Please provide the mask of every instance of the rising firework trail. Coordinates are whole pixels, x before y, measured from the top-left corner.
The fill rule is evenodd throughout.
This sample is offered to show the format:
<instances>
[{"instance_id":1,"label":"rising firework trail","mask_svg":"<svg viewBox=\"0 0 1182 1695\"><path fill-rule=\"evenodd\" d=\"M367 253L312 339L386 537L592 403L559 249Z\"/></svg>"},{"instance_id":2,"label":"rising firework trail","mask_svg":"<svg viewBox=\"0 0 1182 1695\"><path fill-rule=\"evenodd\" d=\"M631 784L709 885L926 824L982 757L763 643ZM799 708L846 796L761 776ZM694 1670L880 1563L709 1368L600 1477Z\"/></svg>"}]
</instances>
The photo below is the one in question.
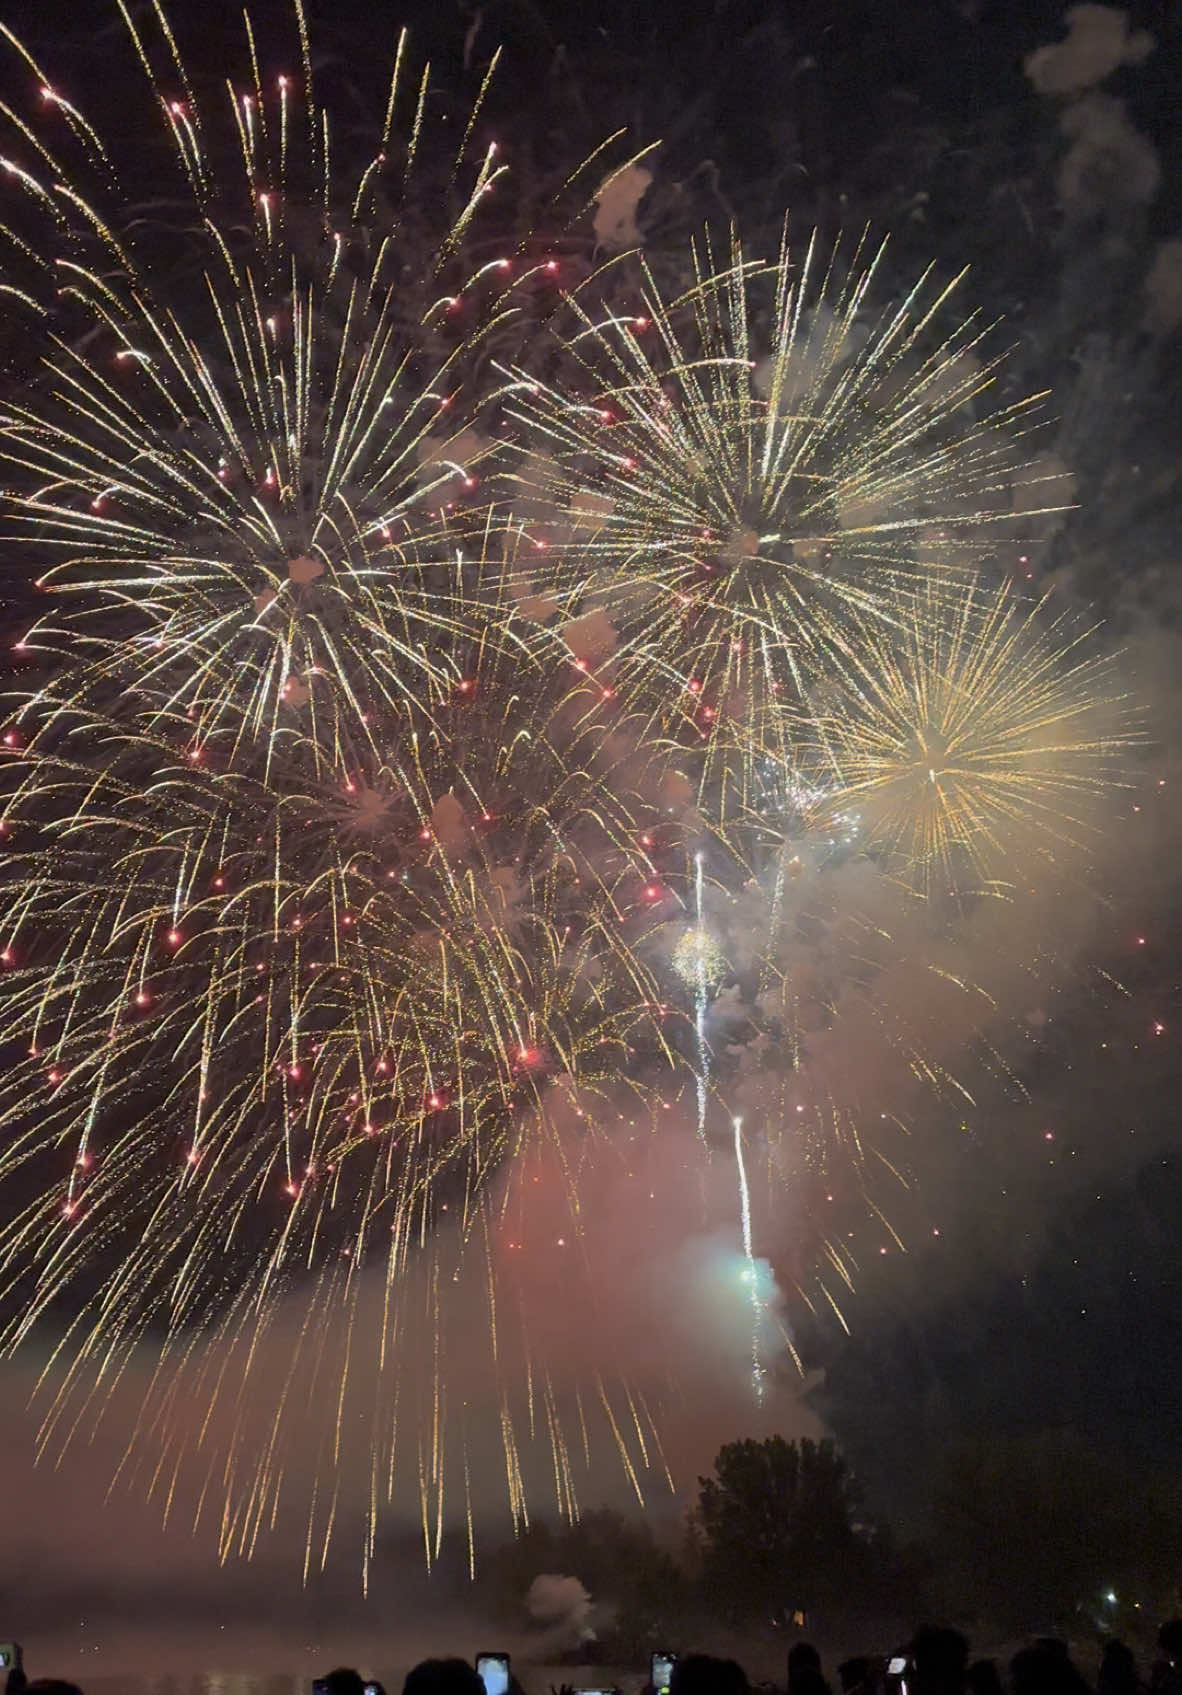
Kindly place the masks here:
<instances>
[{"instance_id":1,"label":"rising firework trail","mask_svg":"<svg viewBox=\"0 0 1182 1695\"><path fill-rule=\"evenodd\" d=\"M738 1178L743 1251L745 1260L744 1278L748 1288L752 1314L752 1385L757 1402L763 1402L765 1390L765 1370L760 1356L759 1333L763 1310L759 1294L759 1273L753 1250L750 1194L742 1143L742 1119L736 1116L733 1120L734 1151Z\"/></svg>"}]
</instances>

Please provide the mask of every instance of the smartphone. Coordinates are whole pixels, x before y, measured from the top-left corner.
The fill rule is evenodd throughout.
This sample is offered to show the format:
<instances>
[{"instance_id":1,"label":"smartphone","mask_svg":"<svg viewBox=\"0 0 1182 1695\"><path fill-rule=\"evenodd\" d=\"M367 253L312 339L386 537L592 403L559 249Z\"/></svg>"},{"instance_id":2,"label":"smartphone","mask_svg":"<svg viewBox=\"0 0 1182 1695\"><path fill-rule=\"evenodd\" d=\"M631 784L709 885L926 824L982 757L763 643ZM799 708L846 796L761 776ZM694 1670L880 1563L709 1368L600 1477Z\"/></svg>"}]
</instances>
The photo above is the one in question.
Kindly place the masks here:
<instances>
[{"instance_id":1,"label":"smartphone","mask_svg":"<svg viewBox=\"0 0 1182 1695\"><path fill-rule=\"evenodd\" d=\"M650 1657L650 1682L657 1695L669 1695L673 1671L677 1658L676 1654L660 1651L653 1651Z\"/></svg>"},{"instance_id":2,"label":"smartphone","mask_svg":"<svg viewBox=\"0 0 1182 1695\"><path fill-rule=\"evenodd\" d=\"M888 1675L895 1676L901 1676L906 1673L908 1666L908 1661L906 1656L895 1656L888 1661Z\"/></svg>"},{"instance_id":3,"label":"smartphone","mask_svg":"<svg viewBox=\"0 0 1182 1695\"><path fill-rule=\"evenodd\" d=\"M0 1670L11 1670L22 1666L22 1650L19 1644L12 1642L7 1643L0 1643Z\"/></svg>"},{"instance_id":4,"label":"smartphone","mask_svg":"<svg viewBox=\"0 0 1182 1695\"><path fill-rule=\"evenodd\" d=\"M476 1670L484 1685L485 1695L508 1695L510 1682L510 1656L506 1653L480 1653L476 1659Z\"/></svg>"}]
</instances>

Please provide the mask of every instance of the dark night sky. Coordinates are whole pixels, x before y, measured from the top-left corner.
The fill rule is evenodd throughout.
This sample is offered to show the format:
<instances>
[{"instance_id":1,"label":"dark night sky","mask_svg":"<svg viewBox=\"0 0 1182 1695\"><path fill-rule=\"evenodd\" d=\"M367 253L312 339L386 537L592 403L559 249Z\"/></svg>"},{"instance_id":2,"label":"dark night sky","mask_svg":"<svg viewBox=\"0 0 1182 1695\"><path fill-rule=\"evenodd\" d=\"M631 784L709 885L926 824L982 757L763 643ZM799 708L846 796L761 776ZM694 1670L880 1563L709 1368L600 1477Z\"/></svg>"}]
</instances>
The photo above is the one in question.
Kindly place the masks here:
<instances>
[{"instance_id":1,"label":"dark night sky","mask_svg":"<svg viewBox=\"0 0 1182 1695\"><path fill-rule=\"evenodd\" d=\"M993 1102L996 1134L936 1142L924 1154L923 1212L941 1231L907 1259L868 1265L850 1342L801 1324L800 1340L829 1379L806 1409L786 1393L780 1412L791 1433L825 1421L847 1440L874 1498L899 1511L904 1456L933 1453L952 1430L1077 1424L1099 1442L1182 1463L1182 1334L1176 1224L1182 1204L1178 1112L1182 899L1177 877L1179 607L1177 341L1146 351L1131 287L1161 239L1182 236L1182 129L1177 120L1181 11L1164 3L1128 9L1158 40L1153 56L1109 80L1160 159L1161 186L1150 204L1065 237L1055 215L1056 110L1021 75L1024 55L1062 34L1059 5L934 0L626 5L607 1L421 5L312 2L313 49L360 119L377 108L385 43L406 20L448 89L470 30L476 60L503 41L507 58L494 105L512 151L515 129L539 149L590 146L607 126L632 124L640 140L670 137L660 170L680 181L713 158L723 201L764 234L787 204L832 228L872 221L893 231L900 275L932 256L948 271L973 264L972 296L1013 327L1019 381L1054 388L1061 417L1083 416L1075 431L1082 509L1039 557L1046 580L1099 605L1131 649L1134 688L1148 701L1151 733L1135 757L1107 865L1111 902L1092 930L1087 957L1128 986L1114 998L1091 966L1069 974L1021 1065L1032 1103ZM158 1527L156 1511L135 1498L104 1504L110 1435L54 1472L28 1470L35 1421L21 1412L33 1366L4 1366L0 1490L6 1526L0 1630L74 1659L60 1669L76 1676L121 1665L198 1664L211 1638L220 1664L306 1668L335 1641L400 1642L411 1618L415 1647L454 1627L437 1588L425 1588L412 1542L391 1548L382 1599L365 1608L349 1557L304 1595L290 1546L274 1545L256 1566L216 1571L207 1544ZM120 123L119 83L95 71L122 52L106 0L8 0L3 16L67 83L79 83L105 128ZM237 5L176 0L171 13L194 60L213 70L237 30ZM687 1416L681 1444L691 1473L741 1414L716 1385ZM1098 400L1080 394L1097 337L1121 368ZM279 0L253 8L263 38L287 14ZM2 592L15 609L24 601L17 568L5 560Z\"/></svg>"}]
</instances>

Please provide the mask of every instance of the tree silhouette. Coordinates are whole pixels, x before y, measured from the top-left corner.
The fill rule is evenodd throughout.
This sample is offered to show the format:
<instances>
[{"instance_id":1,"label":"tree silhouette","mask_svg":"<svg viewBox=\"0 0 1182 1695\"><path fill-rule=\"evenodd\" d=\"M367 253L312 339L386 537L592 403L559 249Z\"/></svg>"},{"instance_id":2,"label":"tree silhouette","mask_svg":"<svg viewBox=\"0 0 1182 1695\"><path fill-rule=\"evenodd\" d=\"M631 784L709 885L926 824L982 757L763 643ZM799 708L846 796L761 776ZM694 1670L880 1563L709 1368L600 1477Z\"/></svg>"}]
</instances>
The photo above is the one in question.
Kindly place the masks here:
<instances>
[{"instance_id":1,"label":"tree silhouette","mask_svg":"<svg viewBox=\"0 0 1182 1695\"><path fill-rule=\"evenodd\" d=\"M782 1619L786 1610L815 1608L864 1588L871 1550L852 1520L860 1496L844 1460L832 1440L790 1442L779 1436L762 1441L744 1440L724 1445L716 1458L714 1476L701 1479L697 1518L701 1540L703 1581L714 1608L737 1622L752 1617Z\"/></svg>"}]
</instances>

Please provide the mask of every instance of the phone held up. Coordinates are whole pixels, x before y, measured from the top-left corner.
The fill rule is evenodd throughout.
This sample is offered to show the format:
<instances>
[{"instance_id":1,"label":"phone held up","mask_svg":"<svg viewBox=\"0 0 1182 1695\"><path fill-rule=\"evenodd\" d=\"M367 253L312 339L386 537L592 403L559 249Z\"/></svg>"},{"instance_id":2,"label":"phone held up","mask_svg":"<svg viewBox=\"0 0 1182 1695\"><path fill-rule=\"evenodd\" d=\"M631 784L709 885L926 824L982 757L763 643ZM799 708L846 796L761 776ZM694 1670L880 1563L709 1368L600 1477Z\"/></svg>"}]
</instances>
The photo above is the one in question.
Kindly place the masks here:
<instances>
[{"instance_id":1,"label":"phone held up","mask_svg":"<svg viewBox=\"0 0 1182 1695\"><path fill-rule=\"evenodd\" d=\"M476 1659L476 1670L484 1685L485 1695L508 1695L510 1685L511 1667L510 1656L506 1653L480 1653Z\"/></svg>"},{"instance_id":2,"label":"phone held up","mask_svg":"<svg viewBox=\"0 0 1182 1695\"><path fill-rule=\"evenodd\" d=\"M677 1657L675 1654L662 1651L653 1651L650 1657L650 1683L656 1695L670 1695L670 1690L673 1672Z\"/></svg>"}]
</instances>

